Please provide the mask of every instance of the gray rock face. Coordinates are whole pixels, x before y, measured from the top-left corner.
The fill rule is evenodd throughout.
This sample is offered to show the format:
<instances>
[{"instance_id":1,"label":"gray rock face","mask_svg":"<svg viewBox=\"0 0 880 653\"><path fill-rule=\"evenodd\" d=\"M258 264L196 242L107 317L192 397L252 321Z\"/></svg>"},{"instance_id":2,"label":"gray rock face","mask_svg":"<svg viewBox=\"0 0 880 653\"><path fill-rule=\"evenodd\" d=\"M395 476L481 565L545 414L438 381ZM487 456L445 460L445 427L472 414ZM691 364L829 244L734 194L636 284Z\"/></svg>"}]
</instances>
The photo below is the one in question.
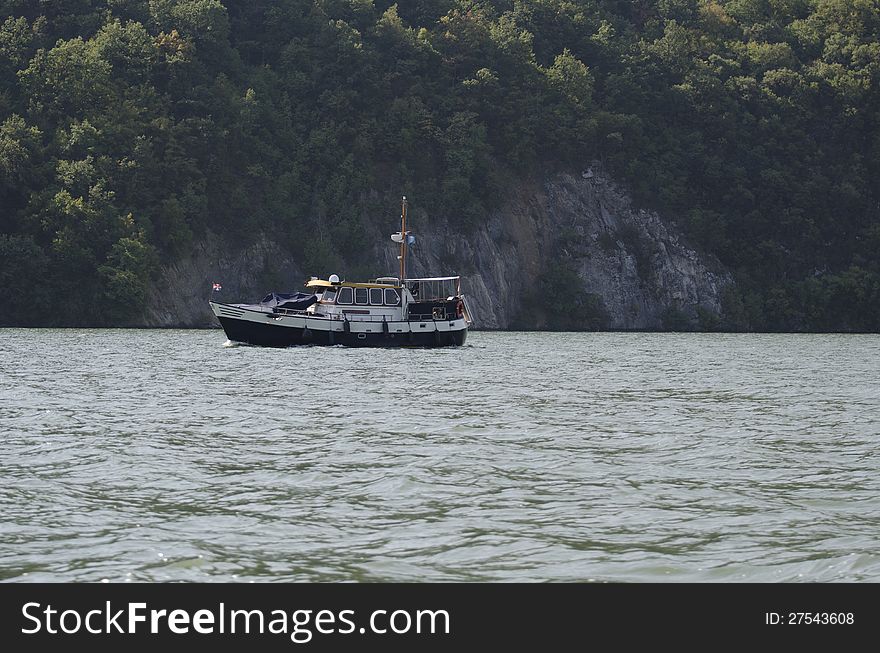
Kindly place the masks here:
<instances>
[{"instance_id":1,"label":"gray rock face","mask_svg":"<svg viewBox=\"0 0 880 653\"><path fill-rule=\"evenodd\" d=\"M270 291L300 290L303 276L290 254L264 236L248 247L232 250L217 237L209 233L195 246L190 254L163 268L148 297L147 307L139 325L151 327L220 327L208 304L209 299L230 302L256 302ZM215 281L223 287L215 293L211 286Z\"/></svg>"},{"instance_id":2,"label":"gray rock face","mask_svg":"<svg viewBox=\"0 0 880 653\"><path fill-rule=\"evenodd\" d=\"M443 261L456 261L464 277L462 284L480 329L505 329L521 314L523 298L545 271L550 261L562 261L576 270L585 291L602 299L609 318L608 327L615 329L664 329L670 310L695 325L699 309L713 315L721 314L721 291L733 281L729 272L715 259L686 246L673 224L665 222L657 214L634 208L627 194L595 165L580 175L558 175L536 186L526 186L490 216L485 226L466 238L431 220L428 229L420 228L417 218L414 229L420 233L420 244L414 248L410 276L430 276L452 272ZM392 270L393 256L385 255L385 266ZM531 327L543 326L526 318L522 322Z\"/></svg>"},{"instance_id":3,"label":"gray rock face","mask_svg":"<svg viewBox=\"0 0 880 653\"><path fill-rule=\"evenodd\" d=\"M409 256L407 277L459 275L478 329L505 329L516 321L529 327L542 327L540 316L530 316L524 300L546 274L550 264L560 262L577 273L584 291L599 296L608 315L607 326L616 329L657 329L668 327L669 312L696 325L698 313L721 314L721 291L732 282L731 275L714 259L685 245L674 224L653 213L633 208L628 195L596 165L582 173L556 175L539 183L523 185L500 205L476 231L466 235L452 229L446 220L414 211L408 225L419 237ZM216 324L207 306L212 280L224 284L217 296L229 301L254 301L270 290L297 291L306 276L287 251L264 236L246 250L222 251L218 238L208 237L189 255L163 270L144 317L147 326L206 326ZM398 228L396 211L390 211L388 224L363 237L365 245L372 248L377 276L398 275L397 247L388 236ZM321 271L323 276L336 272L344 279L344 270Z\"/></svg>"}]
</instances>

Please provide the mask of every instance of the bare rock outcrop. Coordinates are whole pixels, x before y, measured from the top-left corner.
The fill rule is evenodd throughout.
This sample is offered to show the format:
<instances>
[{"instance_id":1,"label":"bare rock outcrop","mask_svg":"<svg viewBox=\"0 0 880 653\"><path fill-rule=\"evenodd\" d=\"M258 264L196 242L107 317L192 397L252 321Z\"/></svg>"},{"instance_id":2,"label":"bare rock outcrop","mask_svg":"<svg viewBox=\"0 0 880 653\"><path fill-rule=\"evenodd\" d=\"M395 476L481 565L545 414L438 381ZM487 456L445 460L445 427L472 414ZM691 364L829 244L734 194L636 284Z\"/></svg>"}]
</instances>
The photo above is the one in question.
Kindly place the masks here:
<instances>
[{"instance_id":1,"label":"bare rock outcrop","mask_svg":"<svg viewBox=\"0 0 880 653\"><path fill-rule=\"evenodd\" d=\"M410 255L408 277L460 274L478 328L492 329L545 327L540 311L531 312L536 289L553 283L552 271L561 265L577 274L582 291L596 297L606 315L603 326L613 329L662 329L671 327L670 316L698 328L701 318L722 314L721 294L733 279L717 260L688 245L671 220L633 206L630 197L596 164L576 174L558 174L538 182L524 183L492 212L481 226L464 235L445 219L414 210L410 225L419 238ZM344 276L345 270L306 271L283 244L263 235L246 247L234 247L209 234L186 256L163 268L149 299L142 323L148 326L210 326L216 324L207 305L213 280L224 284L220 296L230 301L253 301L270 290L297 291L308 274ZM397 227L391 210L387 224L377 225L363 240L376 263L375 276L397 275L397 248L387 237ZM564 296L554 310L566 311Z\"/></svg>"}]
</instances>

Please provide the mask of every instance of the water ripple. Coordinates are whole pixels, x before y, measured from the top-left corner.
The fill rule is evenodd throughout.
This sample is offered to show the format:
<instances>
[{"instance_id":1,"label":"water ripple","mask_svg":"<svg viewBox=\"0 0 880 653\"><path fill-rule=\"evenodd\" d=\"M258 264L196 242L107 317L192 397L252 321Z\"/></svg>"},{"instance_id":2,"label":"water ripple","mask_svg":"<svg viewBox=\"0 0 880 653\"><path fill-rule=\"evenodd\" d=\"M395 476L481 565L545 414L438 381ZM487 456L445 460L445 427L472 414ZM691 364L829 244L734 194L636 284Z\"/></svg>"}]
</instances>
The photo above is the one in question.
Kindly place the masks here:
<instances>
[{"instance_id":1,"label":"water ripple","mask_svg":"<svg viewBox=\"0 0 880 653\"><path fill-rule=\"evenodd\" d=\"M880 581L876 534L880 525L880 400L876 392L880 337L840 335L590 334L474 333L462 349L394 351L299 347L283 350L225 346L217 331L58 330L0 330L0 580L151 580L412 581Z\"/></svg>"}]
</instances>

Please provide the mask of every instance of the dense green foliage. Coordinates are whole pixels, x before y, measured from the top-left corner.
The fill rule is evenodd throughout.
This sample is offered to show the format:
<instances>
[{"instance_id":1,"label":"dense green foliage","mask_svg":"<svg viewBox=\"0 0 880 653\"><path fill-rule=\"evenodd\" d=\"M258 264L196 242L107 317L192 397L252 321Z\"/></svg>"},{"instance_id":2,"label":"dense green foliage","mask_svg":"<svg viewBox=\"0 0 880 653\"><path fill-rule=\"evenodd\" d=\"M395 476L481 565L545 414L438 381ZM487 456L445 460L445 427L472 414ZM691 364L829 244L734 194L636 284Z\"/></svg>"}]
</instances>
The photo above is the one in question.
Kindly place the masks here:
<instances>
[{"instance_id":1,"label":"dense green foliage","mask_svg":"<svg viewBox=\"0 0 880 653\"><path fill-rule=\"evenodd\" d=\"M474 228L508 185L547 169L574 169L597 157L631 185L640 204L679 218L688 235L734 270L739 290L727 293L727 328L880 330L880 0L416 0L394 4L377 0L0 0L0 323L45 323L62 314L68 323L118 323L139 307L159 261L180 255L206 227L240 241L266 229L279 230L292 242L310 241L300 254L315 265L339 255L356 262L365 215L385 216L389 207L375 198L405 193L461 229ZM591 298L585 297L584 312L595 314Z\"/></svg>"}]
</instances>

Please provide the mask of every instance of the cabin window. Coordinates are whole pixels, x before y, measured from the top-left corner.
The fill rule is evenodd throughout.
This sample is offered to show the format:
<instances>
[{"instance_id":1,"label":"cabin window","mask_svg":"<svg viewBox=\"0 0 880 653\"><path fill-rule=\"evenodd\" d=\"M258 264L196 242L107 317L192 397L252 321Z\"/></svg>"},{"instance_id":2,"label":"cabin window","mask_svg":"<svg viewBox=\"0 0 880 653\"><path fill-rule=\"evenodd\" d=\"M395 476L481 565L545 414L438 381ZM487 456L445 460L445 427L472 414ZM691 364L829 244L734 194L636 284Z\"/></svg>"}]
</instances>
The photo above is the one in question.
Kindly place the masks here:
<instances>
[{"instance_id":1,"label":"cabin window","mask_svg":"<svg viewBox=\"0 0 880 653\"><path fill-rule=\"evenodd\" d=\"M364 305L368 304L368 288L355 288L355 304L360 305Z\"/></svg>"},{"instance_id":2,"label":"cabin window","mask_svg":"<svg viewBox=\"0 0 880 653\"><path fill-rule=\"evenodd\" d=\"M348 287L341 287L339 291L337 302L339 304L351 305L353 302L353 295L352 288Z\"/></svg>"},{"instance_id":3,"label":"cabin window","mask_svg":"<svg viewBox=\"0 0 880 653\"><path fill-rule=\"evenodd\" d=\"M334 288L326 288L323 293L322 297L322 301L329 302L334 302L336 298L337 290Z\"/></svg>"},{"instance_id":4,"label":"cabin window","mask_svg":"<svg viewBox=\"0 0 880 653\"><path fill-rule=\"evenodd\" d=\"M393 289L384 289L384 304L391 306L397 306L400 300L397 291Z\"/></svg>"},{"instance_id":5,"label":"cabin window","mask_svg":"<svg viewBox=\"0 0 880 653\"><path fill-rule=\"evenodd\" d=\"M383 294L381 288L370 288L369 291L370 304L375 305L382 305L383 301Z\"/></svg>"}]
</instances>

